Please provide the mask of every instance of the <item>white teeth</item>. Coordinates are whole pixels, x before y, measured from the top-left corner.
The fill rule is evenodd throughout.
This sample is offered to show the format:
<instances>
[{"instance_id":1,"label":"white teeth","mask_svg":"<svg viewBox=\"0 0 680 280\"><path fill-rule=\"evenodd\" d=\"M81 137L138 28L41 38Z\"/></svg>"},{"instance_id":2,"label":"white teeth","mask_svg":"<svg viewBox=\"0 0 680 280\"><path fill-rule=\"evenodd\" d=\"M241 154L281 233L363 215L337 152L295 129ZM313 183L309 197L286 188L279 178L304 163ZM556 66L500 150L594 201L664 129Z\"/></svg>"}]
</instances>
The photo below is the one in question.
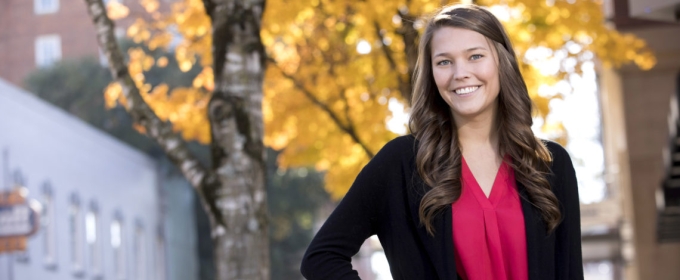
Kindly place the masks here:
<instances>
[{"instance_id":1,"label":"white teeth","mask_svg":"<svg viewBox=\"0 0 680 280\"><path fill-rule=\"evenodd\" d=\"M475 86L473 87L467 87L455 90L455 93L461 95L459 94L464 94L472 92L478 89L479 87L480 86Z\"/></svg>"}]
</instances>

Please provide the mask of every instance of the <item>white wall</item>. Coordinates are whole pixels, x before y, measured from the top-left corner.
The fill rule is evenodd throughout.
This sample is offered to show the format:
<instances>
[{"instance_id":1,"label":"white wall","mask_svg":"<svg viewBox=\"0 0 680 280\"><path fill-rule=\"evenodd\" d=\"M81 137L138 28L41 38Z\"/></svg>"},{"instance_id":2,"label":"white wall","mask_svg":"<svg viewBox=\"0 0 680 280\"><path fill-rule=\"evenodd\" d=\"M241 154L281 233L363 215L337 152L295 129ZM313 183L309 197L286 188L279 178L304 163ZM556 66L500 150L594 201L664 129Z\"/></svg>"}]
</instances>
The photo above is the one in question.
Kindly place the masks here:
<instances>
[{"instance_id":1,"label":"white wall","mask_svg":"<svg viewBox=\"0 0 680 280\"><path fill-rule=\"evenodd\" d=\"M56 246L56 266L50 270L44 264L44 234L42 230L30 238L28 246L28 260L24 262L8 262L7 256L0 257L0 279L94 279L89 267L90 258L85 241L85 213L92 201L99 205L99 234L102 251L103 279L114 279L114 263L110 235L110 225L117 211L123 218L123 242L126 258L126 279L135 279L133 248L135 227L137 223L143 225L145 242L147 279L155 279L156 241L160 226L157 167L153 159L143 154L35 97L0 80L0 150L5 150L9 156L8 166L1 166L0 170L9 170L12 174L18 169L25 179L30 199L43 200L43 185L48 182L52 187L55 204ZM74 275L71 263L71 244L69 216L70 196L75 193L79 197L81 213L79 219L84 257L84 269L81 276ZM8 274L9 266L14 275Z\"/></svg>"}]
</instances>

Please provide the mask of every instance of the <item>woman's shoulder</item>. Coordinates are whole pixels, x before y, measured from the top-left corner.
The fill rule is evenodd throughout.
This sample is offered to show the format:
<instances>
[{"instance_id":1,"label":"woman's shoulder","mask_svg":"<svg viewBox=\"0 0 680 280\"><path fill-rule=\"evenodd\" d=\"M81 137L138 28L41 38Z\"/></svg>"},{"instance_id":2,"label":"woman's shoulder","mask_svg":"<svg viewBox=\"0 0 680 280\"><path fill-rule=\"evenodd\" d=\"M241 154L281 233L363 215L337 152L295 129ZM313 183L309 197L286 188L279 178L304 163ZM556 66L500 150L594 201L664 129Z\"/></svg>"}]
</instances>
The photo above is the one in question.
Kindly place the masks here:
<instances>
[{"instance_id":1,"label":"woman's shoulder","mask_svg":"<svg viewBox=\"0 0 680 280\"><path fill-rule=\"evenodd\" d=\"M382 150L391 151L402 151L402 152L407 149L409 150L413 150L414 149L416 144L416 140L414 136L410 134L406 134L408 135L399 136L389 141L383 146Z\"/></svg>"},{"instance_id":2,"label":"woman's shoulder","mask_svg":"<svg viewBox=\"0 0 680 280\"><path fill-rule=\"evenodd\" d=\"M409 134L407 135L399 136L389 141L381 148L376 157L381 156L388 156L394 160L394 156L398 155L401 157L415 154L417 141L413 135Z\"/></svg>"},{"instance_id":3,"label":"woman's shoulder","mask_svg":"<svg viewBox=\"0 0 680 280\"><path fill-rule=\"evenodd\" d=\"M547 148L551 155L553 160L553 165L555 165L555 163L560 163L560 164L566 161L572 162L568 152L567 151L562 145L556 142L551 140L541 139L541 141L546 148Z\"/></svg>"},{"instance_id":4,"label":"woman's shoulder","mask_svg":"<svg viewBox=\"0 0 680 280\"><path fill-rule=\"evenodd\" d=\"M563 146L556 142L548 140L541 140L548 149L552 156L552 161L550 169L551 169L552 179L559 183L563 187L558 187L556 191L561 192L563 188L570 190L576 190L576 188L570 185L576 184L575 170L570 156L566 149Z\"/></svg>"},{"instance_id":5,"label":"woman's shoulder","mask_svg":"<svg viewBox=\"0 0 680 280\"><path fill-rule=\"evenodd\" d=\"M415 137L409 134L407 135L399 136L387 142L374 157L371 161L374 162L395 164L402 161L409 160L413 159L415 155L416 149L416 141Z\"/></svg>"}]
</instances>

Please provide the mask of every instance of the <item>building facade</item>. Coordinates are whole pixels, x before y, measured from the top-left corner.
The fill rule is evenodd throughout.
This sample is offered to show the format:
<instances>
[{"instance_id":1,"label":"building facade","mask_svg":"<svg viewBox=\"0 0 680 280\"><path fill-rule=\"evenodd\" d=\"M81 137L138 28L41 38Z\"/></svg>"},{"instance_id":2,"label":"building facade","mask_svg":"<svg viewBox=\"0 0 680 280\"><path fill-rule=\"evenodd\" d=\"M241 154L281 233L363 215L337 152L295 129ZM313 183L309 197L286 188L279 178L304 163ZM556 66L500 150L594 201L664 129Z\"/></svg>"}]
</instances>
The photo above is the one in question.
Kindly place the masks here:
<instances>
[{"instance_id":1,"label":"building facade","mask_svg":"<svg viewBox=\"0 0 680 280\"><path fill-rule=\"evenodd\" d=\"M619 279L680 279L680 196L680 167L680 142L678 136L679 120L678 116L680 88L680 0L611 0L605 2L609 12L607 16L613 27L624 33L631 33L645 40L657 57L658 62L651 70L643 71L631 65L616 70L603 68L599 72L599 82L601 89L603 139L607 164L607 183L619 194L621 214L620 227L617 234L620 252L621 273Z\"/></svg>"},{"instance_id":2,"label":"building facade","mask_svg":"<svg viewBox=\"0 0 680 280\"><path fill-rule=\"evenodd\" d=\"M0 164L3 182L0 187L6 189L22 186L29 190L28 198L41 202L41 229L29 239L26 252L0 255L0 280L55 279L196 279L197 272L192 190L173 178L162 177L162 166L154 159L90 126L65 112L0 79L0 111L4 113L0 121L0 147L4 158Z\"/></svg>"},{"instance_id":3,"label":"building facade","mask_svg":"<svg viewBox=\"0 0 680 280\"><path fill-rule=\"evenodd\" d=\"M25 77L33 71L42 67L48 67L57 61L88 56L99 57L104 61L97 42L95 30L84 0L0 0L0 78L4 79L15 85L22 86ZM105 4L111 1L118 1L129 7L129 17L115 22L117 36L123 36L127 27L138 17L151 17L136 0L104 0ZM168 9L170 0L160 0L160 9Z\"/></svg>"}]
</instances>

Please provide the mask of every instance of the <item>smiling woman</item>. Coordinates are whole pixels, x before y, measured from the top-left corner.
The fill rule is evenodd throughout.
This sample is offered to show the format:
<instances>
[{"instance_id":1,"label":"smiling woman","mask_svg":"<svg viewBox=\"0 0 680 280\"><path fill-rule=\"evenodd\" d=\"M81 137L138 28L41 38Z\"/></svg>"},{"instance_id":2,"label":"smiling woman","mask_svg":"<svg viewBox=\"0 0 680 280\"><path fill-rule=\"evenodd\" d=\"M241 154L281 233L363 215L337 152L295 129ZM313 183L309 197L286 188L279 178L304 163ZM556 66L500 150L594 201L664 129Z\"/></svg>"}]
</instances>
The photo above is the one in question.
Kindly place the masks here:
<instances>
[{"instance_id":1,"label":"smiling woman","mask_svg":"<svg viewBox=\"0 0 680 280\"><path fill-rule=\"evenodd\" d=\"M498 62L492 44L481 34L467 29L451 27L443 27L434 34L431 42L432 46L432 66L433 76L438 90L442 98L451 108L453 114L457 116L456 119L484 114L491 116L496 110L496 102L499 91Z\"/></svg>"},{"instance_id":2,"label":"smiling woman","mask_svg":"<svg viewBox=\"0 0 680 280\"><path fill-rule=\"evenodd\" d=\"M425 29L421 37L414 81L412 106L409 127L412 134L395 139L387 144L360 173L347 194L316 235L303 258L302 273L308 279L358 279L358 275L349 262L366 238L376 234L382 245L394 279L583 279L578 189L574 169L569 155L559 144L539 139L532 132L531 101L511 44L500 22L486 9L472 5L456 5L443 8L425 21Z\"/></svg>"}]
</instances>

